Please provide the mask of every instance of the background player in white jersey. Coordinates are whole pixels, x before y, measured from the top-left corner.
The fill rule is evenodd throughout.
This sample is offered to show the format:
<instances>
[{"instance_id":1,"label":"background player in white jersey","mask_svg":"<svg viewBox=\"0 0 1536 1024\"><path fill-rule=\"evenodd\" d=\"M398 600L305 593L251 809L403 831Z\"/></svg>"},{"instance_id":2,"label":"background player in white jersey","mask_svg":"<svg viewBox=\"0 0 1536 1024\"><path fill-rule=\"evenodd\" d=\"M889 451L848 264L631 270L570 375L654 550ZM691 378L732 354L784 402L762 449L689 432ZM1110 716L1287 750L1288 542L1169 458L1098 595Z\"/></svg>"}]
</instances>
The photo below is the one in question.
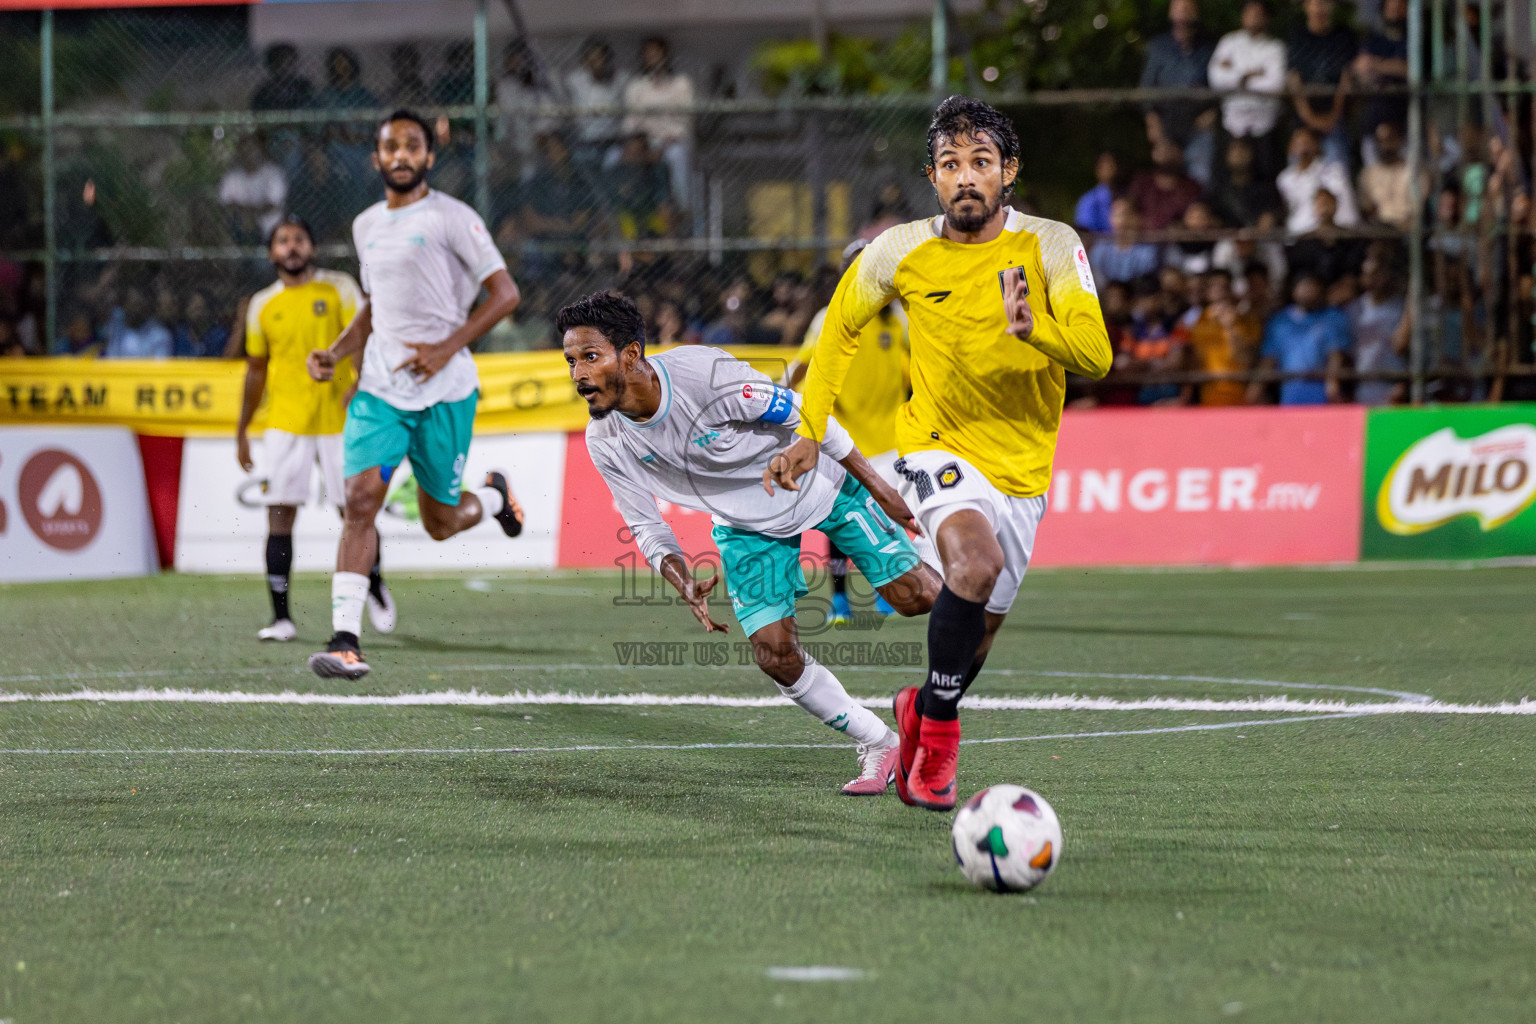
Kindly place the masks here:
<instances>
[{"instance_id":1,"label":"background player in white jersey","mask_svg":"<svg viewBox=\"0 0 1536 1024\"><path fill-rule=\"evenodd\" d=\"M360 651L358 633L377 541L373 521L385 498L389 477L407 455L417 484L422 523L431 538L442 541L493 515L509 537L520 533L523 515L500 472L489 473L484 487L463 494L461 480L471 438L479 384L477 369L466 347L514 309L520 296L481 218L468 205L427 187L426 176L433 164L432 131L420 117L402 109L380 123L372 160L383 179L387 197L355 218L353 231L365 296L354 319L330 347L310 354L309 371L317 380L330 380L338 360L364 351L359 390L350 404L344 434L346 513L332 589L334 635L326 650L310 656L309 665L320 676L356 679L370 671ZM471 309L482 286L489 298Z\"/></svg>"},{"instance_id":2,"label":"background player in white jersey","mask_svg":"<svg viewBox=\"0 0 1536 1024\"><path fill-rule=\"evenodd\" d=\"M757 662L786 696L830 727L849 735L858 744L860 775L843 788L850 795L882 794L894 776L898 739L879 717L851 699L830 669L814 661L799 644L794 602L808 591L799 561L801 533L816 528L835 541L895 608L906 616L927 613L941 585L938 575L918 558L900 525L912 525L911 513L890 485L881 480L834 418L828 420L818 462L800 492L765 493L762 482L769 458L791 437L800 417L794 394L720 349L689 345L646 357L643 320L631 300L612 292L596 294L561 310L556 319L573 382L591 409L586 446L645 558L676 590L708 632L728 630L710 617L707 600L719 577L695 580L674 534L659 514L656 498L710 513L735 615L753 644Z\"/></svg>"},{"instance_id":3,"label":"background player in white jersey","mask_svg":"<svg viewBox=\"0 0 1536 1024\"><path fill-rule=\"evenodd\" d=\"M263 443L264 498L268 504L269 533L266 544L267 578L274 620L257 634L262 641L290 641L297 634L289 609L289 582L293 555L292 534L297 508L308 500L312 470L318 460L327 499L342 510L345 493L341 440L347 405L357 378L349 362L339 365L329 382L316 382L304 371L307 354L332 342L355 314L361 297L357 282L345 273L315 267L313 237L308 223L291 213L277 223L268 236L269 256L279 280L253 295L247 309L245 336L247 367L242 408L237 428L237 460L247 473L254 469L247 430L264 395L268 396ZM369 576L367 605L372 626L381 633L393 631L396 609L381 576L377 554Z\"/></svg>"}]
</instances>

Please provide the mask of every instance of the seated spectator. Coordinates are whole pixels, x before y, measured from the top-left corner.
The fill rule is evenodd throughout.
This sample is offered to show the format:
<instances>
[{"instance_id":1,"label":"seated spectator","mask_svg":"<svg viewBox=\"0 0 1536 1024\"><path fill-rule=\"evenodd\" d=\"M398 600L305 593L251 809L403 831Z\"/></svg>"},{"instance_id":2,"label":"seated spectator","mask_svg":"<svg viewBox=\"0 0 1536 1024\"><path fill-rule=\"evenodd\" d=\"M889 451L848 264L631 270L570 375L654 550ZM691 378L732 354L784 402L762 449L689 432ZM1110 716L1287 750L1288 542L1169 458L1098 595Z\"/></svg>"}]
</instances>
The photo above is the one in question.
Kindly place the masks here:
<instances>
[{"instance_id":1,"label":"seated spectator","mask_svg":"<svg viewBox=\"0 0 1536 1024\"><path fill-rule=\"evenodd\" d=\"M223 358L230 339L230 329L215 317L213 303L207 291L198 287L189 297L174 331L173 355L178 358Z\"/></svg>"},{"instance_id":2,"label":"seated spectator","mask_svg":"<svg viewBox=\"0 0 1536 1024\"><path fill-rule=\"evenodd\" d=\"M1247 271L1256 263L1271 281L1284 280L1287 275L1287 266L1284 249L1280 243L1272 241L1260 241L1248 235L1241 234L1227 237L1218 242L1213 252L1213 267L1226 270L1232 275L1235 293L1241 298L1246 295Z\"/></svg>"},{"instance_id":3,"label":"seated spectator","mask_svg":"<svg viewBox=\"0 0 1536 1024\"><path fill-rule=\"evenodd\" d=\"M1143 279L1136 284L1129 336L1129 347L1119 367L1130 375L1177 371L1183 363L1187 332L1179 321L1179 315L1182 311L1182 294L1177 314L1170 317L1167 291L1153 280ZM1138 405L1164 405L1181 404L1182 390L1179 385L1168 383L1145 383L1138 389L1137 400Z\"/></svg>"},{"instance_id":4,"label":"seated spectator","mask_svg":"<svg viewBox=\"0 0 1536 1024\"><path fill-rule=\"evenodd\" d=\"M1263 324L1278 310L1279 303L1275 295L1274 281L1283 279L1272 275L1263 263L1254 261L1246 264L1242 270L1242 286L1238 308L1241 314L1254 316Z\"/></svg>"},{"instance_id":5,"label":"seated spectator","mask_svg":"<svg viewBox=\"0 0 1536 1024\"><path fill-rule=\"evenodd\" d=\"M1344 278L1353 276L1358 272L1363 256L1363 249L1359 240L1342 236L1336 222L1337 200L1329 190L1320 187L1315 194L1313 200L1317 226L1288 247L1286 257L1292 274L1307 273L1321 280L1327 289Z\"/></svg>"},{"instance_id":6,"label":"seated spectator","mask_svg":"<svg viewBox=\"0 0 1536 1024\"><path fill-rule=\"evenodd\" d=\"M1196 0L1171 0L1168 9L1170 31L1152 38L1147 45L1147 57L1139 83L1141 88L1205 88L1208 84L1208 69L1215 47L1200 23ZM1211 168L1212 134L1216 118L1215 107L1207 100L1169 100L1148 105L1145 114L1148 140L1155 146L1159 141L1169 143L1180 152L1181 164L1187 162L1199 180L1208 182Z\"/></svg>"},{"instance_id":7,"label":"seated spectator","mask_svg":"<svg viewBox=\"0 0 1536 1024\"><path fill-rule=\"evenodd\" d=\"M474 43L461 41L450 44L445 51L443 69L433 83L432 98L438 106L460 106L474 103ZM521 39L513 41L508 47L523 45Z\"/></svg>"},{"instance_id":8,"label":"seated spectator","mask_svg":"<svg viewBox=\"0 0 1536 1024\"><path fill-rule=\"evenodd\" d=\"M1205 274L1214 267L1215 237L1195 237L1185 240L1167 243L1164 247L1161 261L1164 267L1174 267L1188 275ZM1188 206L1182 219L1182 229L1196 236L1212 236L1218 227L1208 205L1204 201L1195 201Z\"/></svg>"},{"instance_id":9,"label":"seated spectator","mask_svg":"<svg viewBox=\"0 0 1536 1024\"><path fill-rule=\"evenodd\" d=\"M750 278L742 277L731 282L719 296L720 316L703 331L702 343L708 345L751 344L758 345L779 344L782 338L780 333L764 328L756 316L758 305L758 293Z\"/></svg>"},{"instance_id":10,"label":"seated spectator","mask_svg":"<svg viewBox=\"0 0 1536 1024\"><path fill-rule=\"evenodd\" d=\"M25 358L29 354L12 320L8 318L0 318L0 359L13 358Z\"/></svg>"},{"instance_id":11,"label":"seated spectator","mask_svg":"<svg viewBox=\"0 0 1536 1024\"><path fill-rule=\"evenodd\" d=\"M163 359L172 356L174 341L171 330L152 316L149 298L144 289L136 285L128 285L122 289L120 304L112 310L104 330L105 344L104 355L108 358Z\"/></svg>"},{"instance_id":12,"label":"seated spectator","mask_svg":"<svg viewBox=\"0 0 1536 1024\"><path fill-rule=\"evenodd\" d=\"M509 143L518 160L523 164L523 177L525 181L531 172L538 136L559 130L555 119L540 115L536 111L555 102L556 98L538 74L536 60L526 41L516 37L506 47L503 54L503 70L495 85L495 99L499 109L498 136ZM470 77L471 93L469 99L459 102L473 102L473 48L468 53L466 70ZM441 89L450 90L455 79L446 77L438 81Z\"/></svg>"},{"instance_id":13,"label":"seated spectator","mask_svg":"<svg viewBox=\"0 0 1536 1024\"><path fill-rule=\"evenodd\" d=\"M1407 368L1404 358L1408 339L1400 260L1394 247L1388 242L1374 242L1370 247L1362 268L1361 281L1364 292L1347 307L1352 336L1351 356L1357 373L1402 372ZM1355 402L1365 405L1400 404L1406 398L1406 382L1387 380L1360 380L1355 386Z\"/></svg>"},{"instance_id":14,"label":"seated spectator","mask_svg":"<svg viewBox=\"0 0 1536 1024\"><path fill-rule=\"evenodd\" d=\"M1295 274L1291 292L1293 302L1272 317L1266 326L1260 354L1260 368L1266 370L1278 369L1287 374L1308 374L1313 376L1285 380L1280 384L1279 399L1281 405L1314 405L1341 401L1338 374L1350 345L1349 321L1343 312L1324 306L1324 283L1309 273ZM1259 381L1249 385L1249 404L1256 404L1262 400L1264 385Z\"/></svg>"},{"instance_id":15,"label":"seated spectator","mask_svg":"<svg viewBox=\"0 0 1536 1024\"><path fill-rule=\"evenodd\" d=\"M316 244L350 240L351 211L346 205L355 185L345 179L330 159L326 147L312 144L307 149L297 171L292 177L286 208L301 216L312 228Z\"/></svg>"},{"instance_id":16,"label":"seated spectator","mask_svg":"<svg viewBox=\"0 0 1536 1024\"><path fill-rule=\"evenodd\" d=\"M518 194L521 201L518 218L520 232L525 238L549 241L573 242L583 238L593 212L598 209L598 202L584 175L578 170L562 137L554 132L538 136L539 160L535 172ZM575 252L565 253L540 251L527 254L524 270L532 278L547 282L566 265L568 256L575 259Z\"/></svg>"},{"instance_id":17,"label":"seated spectator","mask_svg":"<svg viewBox=\"0 0 1536 1024\"><path fill-rule=\"evenodd\" d=\"M267 158L261 137L255 133L241 138L236 149L236 164L225 173L219 184L219 202L225 208L227 221L232 238L238 245L256 245L264 242L268 234L280 219L287 196L287 184L282 170Z\"/></svg>"},{"instance_id":18,"label":"seated spectator","mask_svg":"<svg viewBox=\"0 0 1536 1024\"><path fill-rule=\"evenodd\" d=\"M1099 290L1114 282L1131 282L1146 275L1155 274L1159 266L1159 251L1156 245L1136 241L1139 219L1135 207L1128 198L1119 198L1112 203L1110 217L1112 236L1095 241L1090 252L1090 262Z\"/></svg>"},{"instance_id":19,"label":"seated spectator","mask_svg":"<svg viewBox=\"0 0 1536 1024\"><path fill-rule=\"evenodd\" d=\"M1262 175L1256 163L1254 148L1249 139L1235 138L1228 142L1224 155L1223 165L1216 177L1211 202L1212 213L1227 224L1240 227L1273 228L1284 205L1271 177Z\"/></svg>"},{"instance_id":20,"label":"seated spectator","mask_svg":"<svg viewBox=\"0 0 1536 1024\"><path fill-rule=\"evenodd\" d=\"M1351 69L1355 81L1368 90L1398 89L1408 86L1407 0L1383 0L1381 11L1381 26L1366 35ZM1360 118L1361 153L1366 167L1374 164L1379 157L1377 131L1382 124L1406 125L1408 117L1408 95L1371 95L1366 98Z\"/></svg>"},{"instance_id":21,"label":"seated spectator","mask_svg":"<svg viewBox=\"0 0 1536 1024\"><path fill-rule=\"evenodd\" d=\"M1291 161L1277 181L1277 187L1287 206L1286 230L1293 234L1301 235L1314 230L1319 226L1314 198L1319 189L1327 189L1336 198L1337 206L1335 221L1339 227L1352 228L1359 224L1359 216L1347 169L1343 164L1322 156L1316 132L1302 126L1293 133L1289 149Z\"/></svg>"},{"instance_id":22,"label":"seated spectator","mask_svg":"<svg viewBox=\"0 0 1536 1024\"><path fill-rule=\"evenodd\" d=\"M1358 178L1360 211L1369 221L1407 232L1411 226L1413 209L1410 199L1409 167L1404 152L1405 142L1401 125L1391 121L1382 121L1375 126L1374 137L1376 162L1363 166ZM1422 188L1421 196L1427 193L1427 188Z\"/></svg>"},{"instance_id":23,"label":"seated spectator","mask_svg":"<svg viewBox=\"0 0 1536 1024\"><path fill-rule=\"evenodd\" d=\"M781 343L799 345L818 305L810 301L810 287L796 270L784 270L776 275L770 290L771 307L758 323L763 331L779 334Z\"/></svg>"},{"instance_id":24,"label":"seated spectator","mask_svg":"<svg viewBox=\"0 0 1536 1024\"><path fill-rule=\"evenodd\" d=\"M413 109L431 105L431 92L421 75L421 51L414 43L398 44L390 50L389 59L394 78L388 93L390 105Z\"/></svg>"},{"instance_id":25,"label":"seated spectator","mask_svg":"<svg viewBox=\"0 0 1536 1024\"><path fill-rule=\"evenodd\" d=\"M580 66L566 76L566 91L573 105L583 112L575 117L574 155L578 162L600 166L611 147L617 144L621 136L619 116L613 112L622 104L627 77L618 72L613 49L609 43L600 39L589 39L583 46Z\"/></svg>"},{"instance_id":26,"label":"seated spectator","mask_svg":"<svg viewBox=\"0 0 1536 1024\"><path fill-rule=\"evenodd\" d=\"M870 242L885 230L893 226L911 221L916 218L899 181L887 181L878 189L869 217L857 232L857 237Z\"/></svg>"},{"instance_id":27,"label":"seated spectator","mask_svg":"<svg viewBox=\"0 0 1536 1024\"><path fill-rule=\"evenodd\" d=\"M1247 140L1257 154L1263 174L1272 175L1275 167L1274 136L1280 112L1279 94L1285 84L1286 56L1284 44L1269 33L1270 12L1267 0L1245 0L1241 10L1241 27L1219 39L1211 59L1208 75L1211 87L1219 89L1247 90L1251 93L1226 96L1221 102L1222 127L1230 138Z\"/></svg>"},{"instance_id":28,"label":"seated spectator","mask_svg":"<svg viewBox=\"0 0 1536 1024\"><path fill-rule=\"evenodd\" d=\"M1250 369L1257 354L1262 334L1261 322L1258 317L1240 310L1233 291L1231 273L1217 269L1207 275L1205 301L1199 316L1189 330L1189 343L1194 367L1204 373L1241 374ZM1205 406L1228 406L1245 404L1248 387L1245 382L1236 379L1206 382L1198 386L1198 404Z\"/></svg>"},{"instance_id":29,"label":"seated spectator","mask_svg":"<svg viewBox=\"0 0 1536 1024\"><path fill-rule=\"evenodd\" d=\"M669 44L662 37L652 36L642 42L640 53L640 73L625 85L623 102L630 112L624 119L622 130L627 134L638 132L645 134L650 147L659 153L668 167L673 198L679 208L686 211L689 207L689 188L694 127L692 114L684 110L694 102L695 92L691 78L672 70Z\"/></svg>"},{"instance_id":30,"label":"seated spectator","mask_svg":"<svg viewBox=\"0 0 1536 1024\"><path fill-rule=\"evenodd\" d=\"M670 212L668 169L643 133L635 133L624 142L618 162L605 177L609 200L613 205L618 220L617 229L622 237L633 240L645 237L662 237L668 234L671 223Z\"/></svg>"},{"instance_id":31,"label":"seated spectator","mask_svg":"<svg viewBox=\"0 0 1536 1024\"><path fill-rule=\"evenodd\" d=\"M1132 180L1127 193L1139 215L1141 225L1148 230L1161 230L1177 223L1190 203L1201 197L1202 191L1200 185L1184 173L1183 155L1176 146L1165 140L1153 143L1152 152L1153 168L1138 173Z\"/></svg>"},{"instance_id":32,"label":"seated spectator","mask_svg":"<svg viewBox=\"0 0 1536 1024\"><path fill-rule=\"evenodd\" d=\"M327 84L319 93L316 99L319 107L330 109L367 109L380 107L376 97L360 83L361 67L357 55L350 49L343 47L333 47L326 55Z\"/></svg>"},{"instance_id":33,"label":"seated spectator","mask_svg":"<svg viewBox=\"0 0 1536 1024\"><path fill-rule=\"evenodd\" d=\"M1303 126L1316 133L1322 149L1332 161L1347 166L1350 158L1343 117L1348 87L1348 72L1356 56L1358 46L1354 32L1334 25L1334 0L1303 0L1304 22L1293 30L1287 41L1288 83L1292 91L1294 113ZM1326 86L1332 89L1330 95L1306 96L1301 93L1302 87Z\"/></svg>"},{"instance_id":34,"label":"seated spectator","mask_svg":"<svg viewBox=\"0 0 1536 1024\"><path fill-rule=\"evenodd\" d=\"M1096 234L1106 234L1110 232L1110 207L1114 199L1114 188L1119 175L1118 161L1113 153L1106 151L1099 154L1095 164L1096 185L1082 196L1077 202L1074 223L1079 230Z\"/></svg>"},{"instance_id":35,"label":"seated spectator","mask_svg":"<svg viewBox=\"0 0 1536 1024\"><path fill-rule=\"evenodd\" d=\"M650 334L654 344L660 347L682 344L696 344L700 341L698 333L691 330L681 309L676 302L669 299L662 299L657 303L654 327Z\"/></svg>"},{"instance_id":36,"label":"seated spectator","mask_svg":"<svg viewBox=\"0 0 1536 1024\"><path fill-rule=\"evenodd\" d=\"M314 105L314 91L312 83L297 71L298 52L291 44L279 43L268 47L265 56L267 76L252 95L251 108L257 111L303 109Z\"/></svg>"}]
</instances>

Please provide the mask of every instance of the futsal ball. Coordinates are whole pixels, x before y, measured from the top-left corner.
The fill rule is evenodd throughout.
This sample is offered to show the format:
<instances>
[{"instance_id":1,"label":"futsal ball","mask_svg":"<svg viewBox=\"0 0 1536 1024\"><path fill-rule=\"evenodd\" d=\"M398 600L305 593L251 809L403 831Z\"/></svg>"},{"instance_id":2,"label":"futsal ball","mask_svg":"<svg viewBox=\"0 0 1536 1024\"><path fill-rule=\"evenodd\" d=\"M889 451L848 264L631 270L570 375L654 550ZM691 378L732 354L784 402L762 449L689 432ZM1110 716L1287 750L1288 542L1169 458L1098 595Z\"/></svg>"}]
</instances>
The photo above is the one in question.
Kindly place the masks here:
<instances>
[{"instance_id":1,"label":"futsal ball","mask_svg":"<svg viewBox=\"0 0 1536 1024\"><path fill-rule=\"evenodd\" d=\"M984 789L970 798L957 813L952 830L954 853L964 876L973 884L999 892L1029 891L1047 877L1061 857L1064 842L1059 821L1053 807L1039 794L1019 785L1003 784Z\"/></svg>"}]
</instances>

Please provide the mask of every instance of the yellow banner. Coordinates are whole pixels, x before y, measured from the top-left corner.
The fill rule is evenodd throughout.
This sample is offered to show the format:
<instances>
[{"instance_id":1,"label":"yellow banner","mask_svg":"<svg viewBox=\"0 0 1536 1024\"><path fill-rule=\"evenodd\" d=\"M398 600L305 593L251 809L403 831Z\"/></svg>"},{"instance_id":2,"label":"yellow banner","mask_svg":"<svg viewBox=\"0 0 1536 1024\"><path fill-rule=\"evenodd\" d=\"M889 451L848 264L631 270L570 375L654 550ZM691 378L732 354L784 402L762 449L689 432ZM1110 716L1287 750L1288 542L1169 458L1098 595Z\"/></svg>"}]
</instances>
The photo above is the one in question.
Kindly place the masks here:
<instances>
[{"instance_id":1,"label":"yellow banner","mask_svg":"<svg viewBox=\"0 0 1536 1024\"><path fill-rule=\"evenodd\" d=\"M245 369L243 360L117 360L60 358L0 359L0 423L124 425L139 433L162 436L231 436L238 422ZM481 386L476 432L493 433L582 430L588 421L586 405L571 385L562 353L555 351L477 355ZM740 346L729 351L775 379L781 378L795 350L776 346ZM252 430L264 427L259 410Z\"/></svg>"}]
</instances>

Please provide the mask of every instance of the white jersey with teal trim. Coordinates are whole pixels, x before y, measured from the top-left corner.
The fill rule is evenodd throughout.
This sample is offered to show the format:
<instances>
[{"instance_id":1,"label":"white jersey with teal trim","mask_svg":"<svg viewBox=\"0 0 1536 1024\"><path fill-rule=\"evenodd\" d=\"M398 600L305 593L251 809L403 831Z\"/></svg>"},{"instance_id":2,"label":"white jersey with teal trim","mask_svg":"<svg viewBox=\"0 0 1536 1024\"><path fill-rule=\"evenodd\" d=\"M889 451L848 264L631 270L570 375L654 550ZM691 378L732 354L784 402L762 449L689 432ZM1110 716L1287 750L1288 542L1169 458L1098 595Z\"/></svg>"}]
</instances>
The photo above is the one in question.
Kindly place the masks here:
<instances>
[{"instance_id":1,"label":"white jersey with teal trim","mask_svg":"<svg viewBox=\"0 0 1536 1024\"><path fill-rule=\"evenodd\" d=\"M478 214L467 204L435 190L410 205L391 210L381 200L354 219L353 231L362 288L368 297L373 325L360 372L360 388L403 410L420 410L435 404L463 400L478 390L479 382L474 360L466 347L455 354L444 368L425 382L398 368L415 354L406 343L436 343L444 340L463 325L485 279L507 267Z\"/></svg>"},{"instance_id":2,"label":"white jersey with teal trim","mask_svg":"<svg viewBox=\"0 0 1536 1024\"><path fill-rule=\"evenodd\" d=\"M617 411L591 422L585 431L589 455L612 492L620 512L646 558L657 568L667 553L682 554L674 533L661 517L656 498L711 514L715 523L776 537L792 537L814 527L829 515L847 471L837 462L853 450L852 440L835 419L829 418L816 470L801 479L798 493L776 487L772 497L764 491L761 479L771 457L793 441L799 421L799 396L722 350L706 346L685 346L647 357L657 376L661 393L659 409L649 420L633 421Z\"/></svg>"}]
</instances>

